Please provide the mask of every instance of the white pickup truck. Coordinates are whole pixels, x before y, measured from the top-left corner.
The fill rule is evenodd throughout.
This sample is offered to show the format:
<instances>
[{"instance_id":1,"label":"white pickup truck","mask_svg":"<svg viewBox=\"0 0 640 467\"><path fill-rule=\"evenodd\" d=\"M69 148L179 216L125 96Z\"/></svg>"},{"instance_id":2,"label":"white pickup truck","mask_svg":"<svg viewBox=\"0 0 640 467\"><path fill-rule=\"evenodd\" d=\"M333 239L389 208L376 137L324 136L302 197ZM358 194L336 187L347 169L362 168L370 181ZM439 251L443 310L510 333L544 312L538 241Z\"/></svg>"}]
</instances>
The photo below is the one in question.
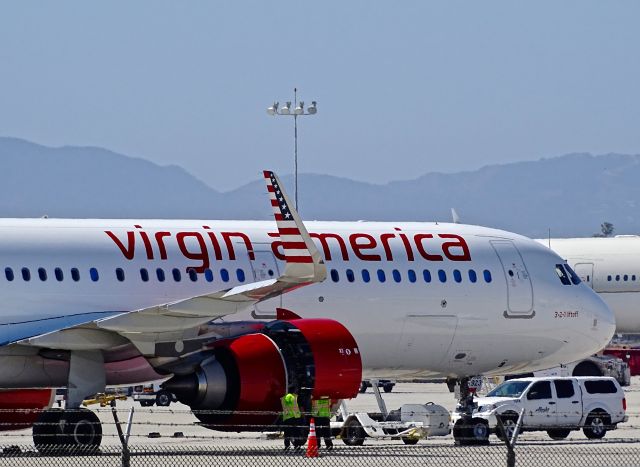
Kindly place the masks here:
<instances>
[{"instance_id":1,"label":"white pickup truck","mask_svg":"<svg viewBox=\"0 0 640 467\"><path fill-rule=\"evenodd\" d=\"M500 416L507 432L507 436L511 438L520 414L524 408L521 431L546 431L551 438L557 440L566 438L572 430L582 429L588 439L598 439L604 437L607 431L616 428L618 423L627 421L625 395L618 382L612 377L535 377L514 379L504 382L488 393L486 397L479 397L474 400L478 407L473 411L471 423L467 423L470 436L481 442L480 437L488 438L490 432L502 435L496 430L497 424L496 414ZM454 412L451 421L455 423L462 418L462 414Z\"/></svg>"}]
</instances>

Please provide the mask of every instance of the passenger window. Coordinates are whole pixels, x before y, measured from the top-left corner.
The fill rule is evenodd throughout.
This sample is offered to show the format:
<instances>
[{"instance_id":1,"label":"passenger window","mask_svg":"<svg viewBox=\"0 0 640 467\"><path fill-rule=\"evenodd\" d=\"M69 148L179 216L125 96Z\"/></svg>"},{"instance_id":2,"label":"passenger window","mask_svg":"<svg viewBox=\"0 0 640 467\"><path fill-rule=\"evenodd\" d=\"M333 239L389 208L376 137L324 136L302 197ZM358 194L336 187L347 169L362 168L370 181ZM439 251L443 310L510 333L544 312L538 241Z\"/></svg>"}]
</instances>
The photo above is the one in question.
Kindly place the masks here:
<instances>
[{"instance_id":1,"label":"passenger window","mask_svg":"<svg viewBox=\"0 0 640 467\"><path fill-rule=\"evenodd\" d=\"M402 282L401 281L401 276L400 272L396 269L395 268L392 272L392 275L396 283Z\"/></svg>"},{"instance_id":2,"label":"passenger window","mask_svg":"<svg viewBox=\"0 0 640 467\"><path fill-rule=\"evenodd\" d=\"M172 268L172 275L175 282L180 282L181 280L181 273L179 269L178 268L174 268L173 270Z\"/></svg>"},{"instance_id":3,"label":"passenger window","mask_svg":"<svg viewBox=\"0 0 640 467\"><path fill-rule=\"evenodd\" d=\"M384 283L386 280L386 276L384 270L379 269L378 271L377 269L377 275L379 282Z\"/></svg>"},{"instance_id":4,"label":"passenger window","mask_svg":"<svg viewBox=\"0 0 640 467\"><path fill-rule=\"evenodd\" d=\"M620 275L616 275L616 276L615 280L618 281L620 281Z\"/></svg>"},{"instance_id":5,"label":"passenger window","mask_svg":"<svg viewBox=\"0 0 640 467\"><path fill-rule=\"evenodd\" d=\"M628 281L628 275L625 274L623 277L624 282L625 281Z\"/></svg>"},{"instance_id":6,"label":"passenger window","mask_svg":"<svg viewBox=\"0 0 640 467\"><path fill-rule=\"evenodd\" d=\"M225 282L228 282L229 280L229 274L227 270L223 268L222 270L221 268L220 275L221 279Z\"/></svg>"},{"instance_id":7,"label":"passenger window","mask_svg":"<svg viewBox=\"0 0 640 467\"><path fill-rule=\"evenodd\" d=\"M338 282L339 280L339 275L337 270L335 269L331 269L330 274L331 278L333 282Z\"/></svg>"},{"instance_id":8,"label":"passenger window","mask_svg":"<svg viewBox=\"0 0 640 467\"><path fill-rule=\"evenodd\" d=\"M368 270L364 269L362 271L362 278L365 283L371 282L370 281L370 274Z\"/></svg>"},{"instance_id":9,"label":"passenger window","mask_svg":"<svg viewBox=\"0 0 640 467\"><path fill-rule=\"evenodd\" d=\"M430 271L425 269L424 271L423 269L423 276L424 280L426 283L430 283L431 281L431 275Z\"/></svg>"},{"instance_id":10,"label":"passenger window","mask_svg":"<svg viewBox=\"0 0 640 467\"><path fill-rule=\"evenodd\" d=\"M440 282L445 283L447 279L446 272L443 270L438 270L438 275Z\"/></svg>"},{"instance_id":11,"label":"passenger window","mask_svg":"<svg viewBox=\"0 0 640 467\"><path fill-rule=\"evenodd\" d=\"M141 268L140 271L141 280L144 282L148 282L149 280L149 274L146 268Z\"/></svg>"},{"instance_id":12,"label":"passenger window","mask_svg":"<svg viewBox=\"0 0 640 467\"><path fill-rule=\"evenodd\" d=\"M617 393L617 388L613 381L609 380L588 380L583 383L588 393L593 394L610 394Z\"/></svg>"},{"instance_id":13,"label":"passenger window","mask_svg":"<svg viewBox=\"0 0 640 467\"><path fill-rule=\"evenodd\" d=\"M409 269L407 273L409 281L412 283L415 283L417 279L417 277L415 271L411 269Z\"/></svg>"},{"instance_id":14,"label":"passenger window","mask_svg":"<svg viewBox=\"0 0 640 467\"><path fill-rule=\"evenodd\" d=\"M207 282L213 282L213 273L211 269L206 269L205 272L205 278Z\"/></svg>"},{"instance_id":15,"label":"passenger window","mask_svg":"<svg viewBox=\"0 0 640 467\"><path fill-rule=\"evenodd\" d=\"M93 282L97 282L99 279L99 274L97 269L95 268L91 268L90 271L90 275L91 279Z\"/></svg>"},{"instance_id":16,"label":"passenger window","mask_svg":"<svg viewBox=\"0 0 640 467\"><path fill-rule=\"evenodd\" d=\"M471 283L476 283L477 281L477 275L475 271L473 270L469 270L468 273L469 279Z\"/></svg>"},{"instance_id":17,"label":"passenger window","mask_svg":"<svg viewBox=\"0 0 640 467\"><path fill-rule=\"evenodd\" d=\"M347 280L350 282L354 282L355 281L355 277L354 273L352 269L347 269L345 272Z\"/></svg>"},{"instance_id":18,"label":"passenger window","mask_svg":"<svg viewBox=\"0 0 640 467\"><path fill-rule=\"evenodd\" d=\"M455 282L460 283L462 280L462 276L460 271L456 269L456 270L453 271L453 275Z\"/></svg>"},{"instance_id":19,"label":"passenger window","mask_svg":"<svg viewBox=\"0 0 640 467\"><path fill-rule=\"evenodd\" d=\"M195 269L193 268L188 268L187 271L189 277L192 282L196 282L197 280L197 273Z\"/></svg>"},{"instance_id":20,"label":"passenger window","mask_svg":"<svg viewBox=\"0 0 640 467\"><path fill-rule=\"evenodd\" d=\"M636 275L632 275L632 276L631 280L634 281L636 281Z\"/></svg>"},{"instance_id":21,"label":"passenger window","mask_svg":"<svg viewBox=\"0 0 640 467\"><path fill-rule=\"evenodd\" d=\"M492 281L492 276L490 271L488 270L484 270L483 272L483 276L486 283L491 283Z\"/></svg>"},{"instance_id":22,"label":"passenger window","mask_svg":"<svg viewBox=\"0 0 640 467\"><path fill-rule=\"evenodd\" d=\"M22 277L24 281L30 281L31 278L30 271L27 267L21 269L21 271Z\"/></svg>"},{"instance_id":23,"label":"passenger window","mask_svg":"<svg viewBox=\"0 0 640 467\"><path fill-rule=\"evenodd\" d=\"M14 273L12 269L8 267L6 268L5 269L5 276L8 281L13 281L14 279Z\"/></svg>"},{"instance_id":24,"label":"passenger window","mask_svg":"<svg viewBox=\"0 0 640 467\"><path fill-rule=\"evenodd\" d=\"M42 268L38 268L38 275L41 281L46 281L47 279L47 274L45 269L41 267Z\"/></svg>"},{"instance_id":25,"label":"passenger window","mask_svg":"<svg viewBox=\"0 0 640 467\"><path fill-rule=\"evenodd\" d=\"M159 268L157 268L156 272L157 278L159 282L164 282L165 280L165 274L163 269Z\"/></svg>"},{"instance_id":26,"label":"passenger window","mask_svg":"<svg viewBox=\"0 0 640 467\"><path fill-rule=\"evenodd\" d=\"M555 380L554 383L556 391L558 398L569 398L573 397L575 393L572 380Z\"/></svg>"},{"instance_id":27,"label":"passenger window","mask_svg":"<svg viewBox=\"0 0 640 467\"><path fill-rule=\"evenodd\" d=\"M243 270L241 269L237 269L236 274L237 278L239 282L244 282L245 280L245 274Z\"/></svg>"},{"instance_id":28,"label":"passenger window","mask_svg":"<svg viewBox=\"0 0 640 467\"><path fill-rule=\"evenodd\" d=\"M561 264L556 264L555 269L556 273L558 276L560 280L563 285L571 285L571 282L564 268Z\"/></svg>"},{"instance_id":29,"label":"passenger window","mask_svg":"<svg viewBox=\"0 0 640 467\"><path fill-rule=\"evenodd\" d=\"M527 395L527 399L532 400L549 399L552 397L551 392L551 386L549 381L539 381L534 383L529 391Z\"/></svg>"},{"instance_id":30,"label":"passenger window","mask_svg":"<svg viewBox=\"0 0 640 467\"><path fill-rule=\"evenodd\" d=\"M72 268L71 271L71 276L74 281L77 282L80 280L80 274L78 269L76 268Z\"/></svg>"},{"instance_id":31,"label":"passenger window","mask_svg":"<svg viewBox=\"0 0 640 467\"><path fill-rule=\"evenodd\" d=\"M607 276L607 281L610 281L608 282L612 281L612 276L610 275Z\"/></svg>"},{"instance_id":32,"label":"passenger window","mask_svg":"<svg viewBox=\"0 0 640 467\"><path fill-rule=\"evenodd\" d=\"M116 268L116 277L118 281L123 282L125 278L125 276L124 272L122 268Z\"/></svg>"},{"instance_id":33,"label":"passenger window","mask_svg":"<svg viewBox=\"0 0 640 467\"><path fill-rule=\"evenodd\" d=\"M60 282L63 281L64 277L63 272L61 268L58 267L54 269L54 274L56 278L56 280Z\"/></svg>"}]
</instances>

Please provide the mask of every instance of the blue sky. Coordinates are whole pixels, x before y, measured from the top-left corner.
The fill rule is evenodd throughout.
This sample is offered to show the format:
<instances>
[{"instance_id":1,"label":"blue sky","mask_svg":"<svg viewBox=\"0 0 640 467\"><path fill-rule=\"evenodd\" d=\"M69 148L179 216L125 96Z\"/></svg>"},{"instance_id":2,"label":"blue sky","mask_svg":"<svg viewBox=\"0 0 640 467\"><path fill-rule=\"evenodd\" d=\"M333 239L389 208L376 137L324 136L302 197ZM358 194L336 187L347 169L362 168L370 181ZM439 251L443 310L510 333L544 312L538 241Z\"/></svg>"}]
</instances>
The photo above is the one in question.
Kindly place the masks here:
<instances>
[{"instance_id":1,"label":"blue sky","mask_svg":"<svg viewBox=\"0 0 640 467\"><path fill-rule=\"evenodd\" d=\"M299 120L300 171L325 173L378 183L414 177L427 172L470 170L489 164L548 157L573 151L640 153L640 27L640 3L631 1L443 2L312 2L290 1L273 2L73 1L39 2L3 2L0 27L0 135L20 137L47 145L95 145L165 164L179 164L215 188L226 190L258 177L264 167L287 173L292 172L293 131L291 118L269 118L264 109L274 100L290 100L296 85L304 101L318 100L319 114Z\"/></svg>"}]
</instances>

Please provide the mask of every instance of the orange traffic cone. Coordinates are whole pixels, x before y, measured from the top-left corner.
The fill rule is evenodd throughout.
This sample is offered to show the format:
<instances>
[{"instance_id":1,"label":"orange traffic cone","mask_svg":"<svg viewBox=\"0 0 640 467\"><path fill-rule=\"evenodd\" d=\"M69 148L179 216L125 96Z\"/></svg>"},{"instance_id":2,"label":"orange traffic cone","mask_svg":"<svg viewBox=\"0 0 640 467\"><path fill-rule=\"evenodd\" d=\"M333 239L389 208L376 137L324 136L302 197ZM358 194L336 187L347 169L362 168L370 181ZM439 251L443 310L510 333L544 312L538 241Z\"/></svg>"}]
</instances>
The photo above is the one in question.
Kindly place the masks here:
<instances>
[{"instance_id":1,"label":"orange traffic cone","mask_svg":"<svg viewBox=\"0 0 640 467\"><path fill-rule=\"evenodd\" d=\"M318 447L316 434L315 427L315 423L314 418L311 418L310 423L310 429L308 438L307 443L307 449L305 457L310 458L314 458L318 457Z\"/></svg>"}]
</instances>

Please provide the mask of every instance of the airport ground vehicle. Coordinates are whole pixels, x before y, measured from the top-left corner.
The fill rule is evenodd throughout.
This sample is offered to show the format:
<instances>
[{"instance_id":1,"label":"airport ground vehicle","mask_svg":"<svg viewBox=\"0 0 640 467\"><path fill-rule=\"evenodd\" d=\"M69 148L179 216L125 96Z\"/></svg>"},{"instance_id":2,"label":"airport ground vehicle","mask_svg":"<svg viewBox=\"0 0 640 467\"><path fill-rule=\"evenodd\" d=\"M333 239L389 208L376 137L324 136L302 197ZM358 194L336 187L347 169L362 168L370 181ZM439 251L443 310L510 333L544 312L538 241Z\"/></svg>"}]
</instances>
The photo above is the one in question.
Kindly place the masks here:
<instances>
[{"instance_id":1,"label":"airport ground vehicle","mask_svg":"<svg viewBox=\"0 0 640 467\"><path fill-rule=\"evenodd\" d=\"M604 354L616 357L622 360L627 364L629 368L629 372L631 376L640 375L640 348L616 347L608 347L604 349Z\"/></svg>"},{"instance_id":2,"label":"airport ground vehicle","mask_svg":"<svg viewBox=\"0 0 640 467\"><path fill-rule=\"evenodd\" d=\"M404 404L398 410L387 411L386 405L380 393L378 381L372 379L371 384L378 403L379 412L355 412L349 413L346 402L342 401L336 421L331 423L332 432L335 437L339 434L345 444L351 446L362 445L367 437L376 438L389 437L400 439L406 444L411 445L415 444L421 439L437 436L446 436L451 432L449 411L444 407L430 402L425 404Z\"/></svg>"},{"instance_id":3,"label":"airport ground vehicle","mask_svg":"<svg viewBox=\"0 0 640 467\"><path fill-rule=\"evenodd\" d=\"M616 355L606 354L591 356L578 361L569 363L545 370L536 371L532 374L517 376L520 377L530 376L541 377L558 376L562 377L595 376L607 376L615 378L621 386L626 386L630 385L631 379L630 365ZM513 377L509 377L508 379L513 379Z\"/></svg>"},{"instance_id":4,"label":"airport ground vehicle","mask_svg":"<svg viewBox=\"0 0 640 467\"><path fill-rule=\"evenodd\" d=\"M161 388L160 383L153 383L134 386L132 396L134 400L139 402L141 406L146 407L152 406L155 404L160 407L166 407L177 400L171 392Z\"/></svg>"},{"instance_id":5,"label":"airport ground vehicle","mask_svg":"<svg viewBox=\"0 0 640 467\"><path fill-rule=\"evenodd\" d=\"M473 422L466 436L488 439L490 431L500 436L496 430L499 415L510 438L522 413L521 427L522 431L546 431L552 439L565 439L572 430L582 429L588 439L598 439L604 437L607 431L616 428L618 423L627 421L625 395L618 382L612 377L534 377L532 378L519 378L506 381L488 393L486 397L481 397L474 400L477 408L473 413ZM456 410L452 416L455 425L462 417Z\"/></svg>"},{"instance_id":6,"label":"airport ground vehicle","mask_svg":"<svg viewBox=\"0 0 640 467\"><path fill-rule=\"evenodd\" d=\"M381 379L377 380L376 379L378 387L383 387L384 392L388 393L392 392L395 385L395 381L386 379ZM374 380L362 380L360 387L359 392L362 393L366 392L367 388L372 387Z\"/></svg>"}]
</instances>

